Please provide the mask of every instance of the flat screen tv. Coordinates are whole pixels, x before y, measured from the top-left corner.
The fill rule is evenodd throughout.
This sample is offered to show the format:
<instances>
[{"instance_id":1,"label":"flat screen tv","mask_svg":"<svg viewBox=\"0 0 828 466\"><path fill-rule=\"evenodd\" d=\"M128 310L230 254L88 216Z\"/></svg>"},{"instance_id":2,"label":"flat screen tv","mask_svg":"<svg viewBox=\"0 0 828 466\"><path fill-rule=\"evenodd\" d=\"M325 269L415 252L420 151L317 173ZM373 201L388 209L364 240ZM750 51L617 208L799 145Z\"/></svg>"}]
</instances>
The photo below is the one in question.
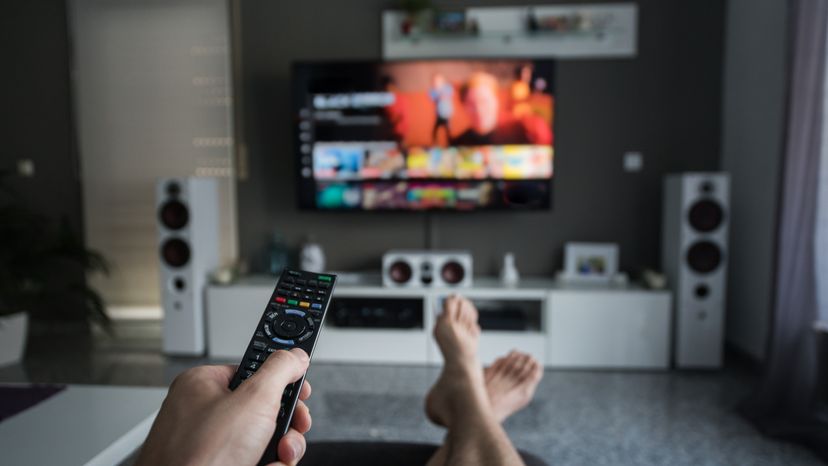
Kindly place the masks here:
<instances>
[{"instance_id":1,"label":"flat screen tv","mask_svg":"<svg viewBox=\"0 0 828 466\"><path fill-rule=\"evenodd\" d=\"M458 211L550 209L554 161L554 62L546 60L449 60L370 62L296 63L293 69L295 125L294 145L298 162L298 196L300 208L324 211Z\"/></svg>"}]
</instances>

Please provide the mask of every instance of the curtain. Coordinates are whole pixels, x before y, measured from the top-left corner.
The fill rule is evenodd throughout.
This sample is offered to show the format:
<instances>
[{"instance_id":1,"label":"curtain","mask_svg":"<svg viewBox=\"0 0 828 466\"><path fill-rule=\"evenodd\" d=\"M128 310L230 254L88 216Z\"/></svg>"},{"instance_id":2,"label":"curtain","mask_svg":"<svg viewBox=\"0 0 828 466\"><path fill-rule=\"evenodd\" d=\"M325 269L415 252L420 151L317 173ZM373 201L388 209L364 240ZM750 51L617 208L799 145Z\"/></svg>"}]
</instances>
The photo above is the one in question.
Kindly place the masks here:
<instances>
[{"instance_id":1,"label":"curtain","mask_svg":"<svg viewBox=\"0 0 828 466\"><path fill-rule=\"evenodd\" d=\"M783 155L780 209L778 217L774 314L764 377L757 391L740 409L764 434L801 443L812 448L824 459L828 460L828 426L819 417L819 362L818 343L814 326L819 316L819 271L826 265L815 257L824 245L818 242L817 222L826 217L819 213L820 178L824 119L826 44L828 16L828 0L793 0L792 4L792 44L790 64L787 140Z\"/></svg>"}]
</instances>

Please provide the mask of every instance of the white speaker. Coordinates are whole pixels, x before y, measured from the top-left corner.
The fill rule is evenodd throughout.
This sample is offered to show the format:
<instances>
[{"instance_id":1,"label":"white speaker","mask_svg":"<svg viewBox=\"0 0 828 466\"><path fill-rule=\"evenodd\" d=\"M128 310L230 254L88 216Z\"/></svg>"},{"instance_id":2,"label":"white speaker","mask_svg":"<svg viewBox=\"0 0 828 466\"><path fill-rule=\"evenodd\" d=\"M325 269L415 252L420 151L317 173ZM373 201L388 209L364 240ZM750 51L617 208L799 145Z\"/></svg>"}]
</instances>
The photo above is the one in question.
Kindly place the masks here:
<instances>
[{"instance_id":1,"label":"white speaker","mask_svg":"<svg viewBox=\"0 0 828 466\"><path fill-rule=\"evenodd\" d=\"M472 283L472 255L466 251L432 251L410 250L392 250L383 255L383 267L382 271L383 285L387 287L404 288L435 287L439 288L464 287L470 287Z\"/></svg>"},{"instance_id":2,"label":"white speaker","mask_svg":"<svg viewBox=\"0 0 828 466\"><path fill-rule=\"evenodd\" d=\"M163 351L168 354L181 355L200 355L205 353L205 324L204 295L209 273L220 265L221 255L220 195L219 180L212 178L174 178L158 180L156 189L161 301L164 313L163 330Z\"/></svg>"},{"instance_id":3,"label":"white speaker","mask_svg":"<svg viewBox=\"0 0 828 466\"><path fill-rule=\"evenodd\" d=\"M674 296L674 311L673 354L676 367L693 368L717 368L722 366L722 358L726 295L727 246L729 219L729 176L724 173L685 173L666 177L663 210L662 248L662 267Z\"/></svg>"}]
</instances>

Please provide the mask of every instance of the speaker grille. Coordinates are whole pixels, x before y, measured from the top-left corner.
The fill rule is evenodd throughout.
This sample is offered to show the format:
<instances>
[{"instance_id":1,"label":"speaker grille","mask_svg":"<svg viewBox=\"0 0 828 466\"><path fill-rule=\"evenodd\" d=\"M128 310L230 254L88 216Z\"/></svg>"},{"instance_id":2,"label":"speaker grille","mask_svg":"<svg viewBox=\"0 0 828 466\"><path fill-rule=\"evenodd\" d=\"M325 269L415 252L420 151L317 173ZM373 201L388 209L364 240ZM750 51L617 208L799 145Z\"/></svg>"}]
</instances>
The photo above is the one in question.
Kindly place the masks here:
<instances>
[{"instance_id":1,"label":"speaker grille","mask_svg":"<svg viewBox=\"0 0 828 466\"><path fill-rule=\"evenodd\" d=\"M401 260L396 260L390 265L389 270L389 278L396 283L402 284L407 282L411 280L413 271L411 267L408 262Z\"/></svg>"},{"instance_id":2,"label":"speaker grille","mask_svg":"<svg viewBox=\"0 0 828 466\"><path fill-rule=\"evenodd\" d=\"M702 200L694 203L691 207L688 213L688 221L691 227L700 232L710 232L716 230L722 223L724 219L724 212L719 203L711 200Z\"/></svg>"},{"instance_id":3,"label":"speaker grille","mask_svg":"<svg viewBox=\"0 0 828 466\"><path fill-rule=\"evenodd\" d=\"M161 258L166 264L172 267L182 267L188 263L190 259L191 253L189 245L181 239L177 238L172 238L167 240L162 244L161 251Z\"/></svg>"},{"instance_id":4,"label":"speaker grille","mask_svg":"<svg viewBox=\"0 0 828 466\"><path fill-rule=\"evenodd\" d=\"M704 274L712 272L718 268L722 259L722 252L718 245L709 241L700 241L695 243L689 248L686 256L686 260L690 268L696 272Z\"/></svg>"},{"instance_id":5,"label":"speaker grille","mask_svg":"<svg viewBox=\"0 0 828 466\"><path fill-rule=\"evenodd\" d=\"M189 220L189 212L187 207L182 202L175 200L164 202L159 211L159 220L164 227L171 230L179 230L187 225Z\"/></svg>"},{"instance_id":6,"label":"speaker grille","mask_svg":"<svg viewBox=\"0 0 828 466\"><path fill-rule=\"evenodd\" d=\"M446 283L454 285L462 282L465 276L465 271L463 266L456 261L452 260L445 263L442 267L440 272L442 280Z\"/></svg>"}]
</instances>

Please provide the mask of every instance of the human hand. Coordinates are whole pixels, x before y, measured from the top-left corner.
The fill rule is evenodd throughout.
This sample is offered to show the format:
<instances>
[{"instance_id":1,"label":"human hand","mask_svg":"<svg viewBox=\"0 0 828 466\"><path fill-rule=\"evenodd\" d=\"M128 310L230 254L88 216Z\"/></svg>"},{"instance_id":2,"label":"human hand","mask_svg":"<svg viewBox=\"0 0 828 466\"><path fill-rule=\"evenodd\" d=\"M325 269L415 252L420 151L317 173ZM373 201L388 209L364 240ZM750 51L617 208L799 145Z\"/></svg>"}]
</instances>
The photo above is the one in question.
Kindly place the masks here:
<instances>
[{"instance_id":1,"label":"human hand","mask_svg":"<svg viewBox=\"0 0 828 466\"><path fill-rule=\"evenodd\" d=\"M202 366L191 369L179 375L173 382L136 463L138 466L151 465L224 465L228 464L255 465L259 461L275 430L281 395L286 386L300 379L309 366L309 357L303 350L296 348L289 351L282 350L272 353L253 376L245 381L234 391L230 391L228 386L236 370L236 366ZM295 465L304 455L306 444L303 434L311 428L310 412L304 402L312 394L310 385L306 380L302 387L289 431L279 442L277 450L281 465Z\"/></svg>"}]
</instances>

